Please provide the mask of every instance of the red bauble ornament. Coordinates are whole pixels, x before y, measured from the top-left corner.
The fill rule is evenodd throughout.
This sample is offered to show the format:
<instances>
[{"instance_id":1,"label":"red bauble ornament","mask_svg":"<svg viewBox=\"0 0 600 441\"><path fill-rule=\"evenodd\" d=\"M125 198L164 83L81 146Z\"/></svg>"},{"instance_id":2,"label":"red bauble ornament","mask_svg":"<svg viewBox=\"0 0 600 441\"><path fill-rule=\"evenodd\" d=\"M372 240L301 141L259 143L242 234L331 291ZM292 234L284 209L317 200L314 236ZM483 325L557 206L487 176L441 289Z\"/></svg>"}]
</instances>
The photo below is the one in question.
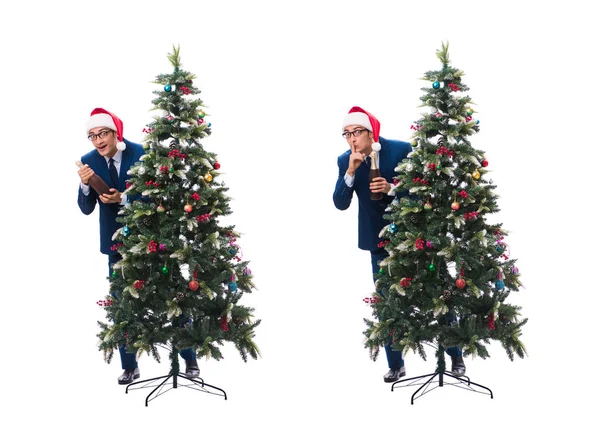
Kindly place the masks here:
<instances>
[{"instance_id":1,"label":"red bauble ornament","mask_svg":"<svg viewBox=\"0 0 600 441\"><path fill-rule=\"evenodd\" d=\"M191 280L189 283L189 287L192 291L196 291L198 289L199 285L197 281L195 280Z\"/></svg>"},{"instance_id":2,"label":"red bauble ornament","mask_svg":"<svg viewBox=\"0 0 600 441\"><path fill-rule=\"evenodd\" d=\"M487 167L489 163L488 162L488 161L484 159L482 162L482 166L485 167Z\"/></svg>"},{"instance_id":3,"label":"red bauble ornament","mask_svg":"<svg viewBox=\"0 0 600 441\"><path fill-rule=\"evenodd\" d=\"M451 204L451 208L454 210L458 210L460 208L460 204L456 201Z\"/></svg>"},{"instance_id":4,"label":"red bauble ornament","mask_svg":"<svg viewBox=\"0 0 600 441\"><path fill-rule=\"evenodd\" d=\"M214 169L216 170L220 169L221 166L219 162L215 162L213 165Z\"/></svg>"},{"instance_id":5,"label":"red bauble ornament","mask_svg":"<svg viewBox=\"0 0 600 441\"><path fill-rule=\"evenodd\" d=\"M190 213L191 212L193 208L190 204L186 204L184 207L184 211L188 213Z\"/></svg>"},{"instance_id":6,"label":"red bauble ornament","mask_svg":"<svg viewBox=\"0 0 600 441\"><path fill-rule=\"evenodd\" d=\"M460 278L456 280L456 285L459 289L463 289L466 285L466 283L464 279Z\"/></svg>"}]
</instances>

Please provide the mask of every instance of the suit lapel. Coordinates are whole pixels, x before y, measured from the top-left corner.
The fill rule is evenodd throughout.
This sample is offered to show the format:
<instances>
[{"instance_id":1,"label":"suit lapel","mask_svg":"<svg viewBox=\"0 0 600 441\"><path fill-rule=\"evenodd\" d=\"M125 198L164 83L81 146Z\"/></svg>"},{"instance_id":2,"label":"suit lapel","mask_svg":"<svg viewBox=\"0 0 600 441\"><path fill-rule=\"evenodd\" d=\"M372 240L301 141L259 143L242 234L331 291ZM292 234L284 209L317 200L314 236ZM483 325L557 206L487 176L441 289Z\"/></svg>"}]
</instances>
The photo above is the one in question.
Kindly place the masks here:
<instances>
[{"instance_id":1,"label":"suit lapel","mask_svg":"<svg viewBox=\"0 0 600 441\"><path fill-rule=\"evenodd\" d=\"M127 179L127 173L131 166L131 157L132 159L131 149L125 149L122 153L120 170L119 177L119 188L125 189L125 182Z\"/></svg>"},{"instance_id":2,"label":"suit lapel","mask_svg":"<svg viewBox=\"0 0 600 441\"><path fill-rule=\"evenodd\" d=\"M382 146L382 147L379 153L380 157L379 158L379 166L381 173L382 177L386 178L387 181L391 177L390 166L389 161L390 149Z\"/></svg>"}]
</instances>

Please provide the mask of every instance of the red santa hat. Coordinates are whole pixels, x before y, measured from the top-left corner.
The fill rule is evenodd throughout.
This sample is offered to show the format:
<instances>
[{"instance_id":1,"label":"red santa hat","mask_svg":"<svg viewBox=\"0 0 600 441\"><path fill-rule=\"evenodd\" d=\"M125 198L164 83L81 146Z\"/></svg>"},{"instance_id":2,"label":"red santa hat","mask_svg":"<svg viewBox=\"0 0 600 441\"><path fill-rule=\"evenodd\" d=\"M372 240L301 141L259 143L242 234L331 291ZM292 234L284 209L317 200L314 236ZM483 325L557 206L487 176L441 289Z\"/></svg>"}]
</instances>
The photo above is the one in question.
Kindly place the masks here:
<instances>
[{"instance_id":1,"label":"red santa hat","mask_svg":"<svg viewBox=\"0 0 600 441\"><path fill-rule=\"evenodd\" d=\"M88 134L91 129L98 127L106 127L113 130L117 133L117 149L122 151L126 149L126 145L123 141L123 122L114 114L102 108L95 108L91 113L86 125L86 131Z\"/></svg>"},{"instance_id":2,"label":"red santa hat","mask_svg":"<svg viewBox=\"0 0 600 441\"><path fill-rule=\"evenodd\" d=\"M374 116L360 107L354 106L350 110L343 122L342 130L351 125L360 125L372 132L374 140L372 147L374 151L379 151L381 147L379 140L380 123Z\"/></svg>"}]
</instances>

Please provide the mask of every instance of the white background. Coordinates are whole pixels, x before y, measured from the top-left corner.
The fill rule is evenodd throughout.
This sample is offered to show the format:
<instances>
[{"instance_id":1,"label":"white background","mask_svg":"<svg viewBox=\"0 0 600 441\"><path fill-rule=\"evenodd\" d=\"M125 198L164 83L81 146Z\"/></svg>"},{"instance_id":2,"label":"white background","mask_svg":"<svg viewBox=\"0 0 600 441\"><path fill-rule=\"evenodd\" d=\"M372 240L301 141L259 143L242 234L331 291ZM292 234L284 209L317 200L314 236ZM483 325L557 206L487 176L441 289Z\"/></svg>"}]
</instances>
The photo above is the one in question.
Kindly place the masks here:
<instances>
[{"instance_id":1,"label":"white background","mask_svg":"<svg viewBox=\"0 0 600 441\"><path fill-rule=\"evenodd\" d=\"M2 439L29 439L47 434L64 440L189 438L314 440L367 438L495 440L553 437L591 439L597 384L598 289L597 284L597 129L598 75L594 66L600 41L589 1L547 2L222 1L106 2L22 1L3 6L0 19L2 171L2 323ZM333 208L332 195L337 174L336 157L347 148L339 126L350 106L360 105L380 118L383 137L408 140L412 121L418 118L423 72L440 68L434 51L449 40L452 65L463 70L482 130L471 142L486 153L500 198L498 219L512 233L506 238L527 288L509 297L530 320L522 335L530 356L511 363L498 343L490 345L491 359L466 359L470 379L493 389L495 399L449 387L435 390L410 406L411 390L391 390L381 379L387 368L384 356L373 364L363 346L363 318L370 314L362 299L371 293L369 253L357 250L357 201L344 213ZM219 155L223 181L230 187L232 222L243 235L239 242L260 289L243 299L263 321L256 335L263 357L244 364L230 344L222 362L200 361L203 379L228 391L229 400L184 389L173 390L144 407L145 390L126 393L115 381L121 371L118 357L108 366L96 348L97 322L104 314L95 302L107 294L106 257L99 253L97 212L86 218L75 204L78 179L74 162L92 148L84 134L84 123L93 107L105 107L124 120L126 138L141 143L157 74L172 72L166 56L174 44L180 44L183 68L195 73L214 130L203 146ZM433 371L436 361L408 353L406 365L409 376ZM159 364L145 355L140 362L143 379L168 372L168 359Z\"/></svg>"}]
</instances>

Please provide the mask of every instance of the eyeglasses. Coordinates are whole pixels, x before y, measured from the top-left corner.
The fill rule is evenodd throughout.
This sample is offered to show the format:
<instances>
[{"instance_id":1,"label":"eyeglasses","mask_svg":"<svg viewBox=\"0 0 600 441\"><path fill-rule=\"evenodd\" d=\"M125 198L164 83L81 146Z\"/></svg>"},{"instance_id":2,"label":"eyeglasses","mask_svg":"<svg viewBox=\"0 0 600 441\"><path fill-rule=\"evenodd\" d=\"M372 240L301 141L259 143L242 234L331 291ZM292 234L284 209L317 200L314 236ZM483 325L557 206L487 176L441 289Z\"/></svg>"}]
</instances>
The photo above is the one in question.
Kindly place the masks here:
<instances>
[{"instance_id":1,"label":"eyeglasses","mask_svg":"<svg viewBox=\"0 0 600 441\"><path fill-rule=\"evenodd\" d=\"M97 139L104 139L108 134L112 132L112 130L103 130L97 134L91 134L87 137L88 139L89 140L93 142L94 141Z\"/></svg>"},{"instance_id":2,"label":"eyeglasses","mask_svg":"<svg viewBox=\"0 0 600 441\"><path fill-rule=\"evenodd\" d=\"M366 129L358 129L351 132L349 132L347 131L342 133L342 136L347 139L353 136L357 138L358 137L364 132L368 132L368 130Z\"/></svg>"}]
</instances>

